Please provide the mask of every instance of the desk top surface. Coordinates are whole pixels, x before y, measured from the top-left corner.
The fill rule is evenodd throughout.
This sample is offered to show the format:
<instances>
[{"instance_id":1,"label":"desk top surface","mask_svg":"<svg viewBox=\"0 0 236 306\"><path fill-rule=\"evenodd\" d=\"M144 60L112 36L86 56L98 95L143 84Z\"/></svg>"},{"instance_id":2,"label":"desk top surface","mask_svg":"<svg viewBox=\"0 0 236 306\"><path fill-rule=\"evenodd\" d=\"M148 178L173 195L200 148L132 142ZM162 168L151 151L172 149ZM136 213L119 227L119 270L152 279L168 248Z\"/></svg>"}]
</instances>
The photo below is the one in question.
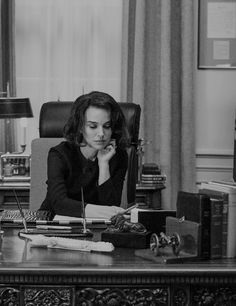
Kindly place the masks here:
<instances>
[{"instance_id":1,"label":"desk top surface","mask_svg":"<svg viewBox=\"0 0 236 306\"><path fill-rule=\"evenodd\" d=\"M131 273L167 274L171 275L172 273L181 275L190 274L198 275L207 270L208 275L213 274L222 275L226 273L236 275L236 259L229 259L206 261L198 261L179 263L166 264L161 256L157 258L148 250L141 250L140 254L137 250L125 248L117 248L111 253L71 251L67 250L40 248L31 247L29 241L18 237L19 229L13 229L7 228L4 233L2 252L0 256L0 274L6 272L19 272L22 270L37 273L37 271L41 272L60 271L71 273L87 273L93 271L93 273L105 273L109 272L116 273ZM142 252L147 252L144 257Z\"/></svg>"}]
</instances>

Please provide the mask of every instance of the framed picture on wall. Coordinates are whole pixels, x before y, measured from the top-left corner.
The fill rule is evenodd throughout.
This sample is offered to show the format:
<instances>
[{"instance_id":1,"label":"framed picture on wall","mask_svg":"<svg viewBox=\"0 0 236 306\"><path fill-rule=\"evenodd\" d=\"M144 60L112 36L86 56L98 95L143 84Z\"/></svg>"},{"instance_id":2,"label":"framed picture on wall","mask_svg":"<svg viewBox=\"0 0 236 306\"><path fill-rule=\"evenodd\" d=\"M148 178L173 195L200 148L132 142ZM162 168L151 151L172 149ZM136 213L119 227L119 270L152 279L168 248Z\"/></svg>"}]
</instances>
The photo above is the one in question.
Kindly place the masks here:
<instances>
[{"instance_id":1,"label":"framed picture on wall","mask_svg":"<svg viewBox=\"0 0 236 306\"><path fill-rule=\"evenodd\" d=\"M199 0L198 5L199 5L198 10L198 69L236 69L236 0Z\"/></svg>"}]
</instances>

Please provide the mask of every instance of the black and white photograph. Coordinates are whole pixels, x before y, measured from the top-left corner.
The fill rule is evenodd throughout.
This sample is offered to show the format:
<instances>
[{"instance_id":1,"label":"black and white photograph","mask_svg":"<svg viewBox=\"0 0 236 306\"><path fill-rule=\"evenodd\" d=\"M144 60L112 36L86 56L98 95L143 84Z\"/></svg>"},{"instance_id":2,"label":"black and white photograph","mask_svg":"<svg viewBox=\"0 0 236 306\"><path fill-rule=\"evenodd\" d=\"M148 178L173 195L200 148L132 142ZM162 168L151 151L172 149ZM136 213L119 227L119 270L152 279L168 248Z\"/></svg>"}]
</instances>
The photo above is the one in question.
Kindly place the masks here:
<instances>
[{"instance_id":1,"label":"black and white photograph","mask_svg":"<svg viewBox=\"0 0 236 306\"><path fill-rule=\"evenodd\" d=\"M236 306L236 0L0 0L0 306L183 306Z\"/></svg>"}]
</instances>

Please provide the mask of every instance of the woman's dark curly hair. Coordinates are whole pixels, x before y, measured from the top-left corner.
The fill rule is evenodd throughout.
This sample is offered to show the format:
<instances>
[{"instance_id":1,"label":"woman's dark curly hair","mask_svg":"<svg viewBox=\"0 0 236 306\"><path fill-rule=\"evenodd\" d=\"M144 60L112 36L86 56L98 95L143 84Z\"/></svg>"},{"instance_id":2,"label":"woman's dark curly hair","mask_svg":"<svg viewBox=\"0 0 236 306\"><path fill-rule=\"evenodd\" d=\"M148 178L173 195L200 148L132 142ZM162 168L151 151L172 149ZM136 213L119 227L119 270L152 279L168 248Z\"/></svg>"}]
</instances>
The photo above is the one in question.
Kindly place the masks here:
<instances>
[{"instance_id":1,"label":"woman's dark curly hair","mask_svg":"<svg viewBox=\"0 0 236 306\"><path fill-rule=\"evenodd\" d=\"M85 113L88 108L92 106L93 107L100 108L105 110L110 111L111 121L112 138L116 140L116 145L120 147L125 147L129 145L129 137L125 119L124 115L118 103L109 94L97 91L93 91L89 93L81 96L77 98L73 104L71 111L70 116L67 122L64 127L64 138L78 145L82 144L83 137L82 132L85 122Z\"/></svg>"}]
</instances>

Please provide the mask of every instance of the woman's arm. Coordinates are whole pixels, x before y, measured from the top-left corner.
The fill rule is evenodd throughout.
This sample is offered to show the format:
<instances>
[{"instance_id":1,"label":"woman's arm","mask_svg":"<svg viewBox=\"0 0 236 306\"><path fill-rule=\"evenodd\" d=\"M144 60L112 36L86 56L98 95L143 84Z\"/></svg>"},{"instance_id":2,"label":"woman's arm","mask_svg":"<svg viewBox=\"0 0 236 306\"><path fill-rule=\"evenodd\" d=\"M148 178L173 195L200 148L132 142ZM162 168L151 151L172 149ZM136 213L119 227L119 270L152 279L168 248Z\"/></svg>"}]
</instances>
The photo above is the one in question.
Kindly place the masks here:
<instances>
[{"instance_id":1,"label":"woman's arm","mask_svg":"<svg viewBox=\"0 0 236 306\"><path fill-rule=\"evenodd\" d=\"M57 214L77 217L81 217L82 213L82 208L81 201L74 200L68 197L68 192L66 184L66 176L68 176L70 170L67 162L65 158L58 151L54 150L50 150L48 157L48 178L47 183L48 187L47 198L55 214Z\"/></svg>"},{"instance_id":2,"label":"woman's arm","mask_svg":"<svg viewBox=\"0 0 236 306\"><path fill-rule=\"evenodd\" d=\"M98 161L99 170L98 185L100 185L107 181L110 177L110 168L109 164L112 157L115 155L116 151L116 145L114 141L112 141L107 147L99 151L97 155Z\"/></svg>"},{"instance_id":3,"label":"woman's arm","mask_svg":"<svg viewBox=\"0 0 236 306\"><path fill-rule=\"evenodd\" d=\"M118 150L116 155L115 155L113 159L111 159L109 167L110 175L109 179L108 179L98 186L99 202L102 205L111 205L120 206L121 202L121 198L125 176L127 171L128 161L128 156L126 151L122 150Z\"/></svg>"}]
</instances>

